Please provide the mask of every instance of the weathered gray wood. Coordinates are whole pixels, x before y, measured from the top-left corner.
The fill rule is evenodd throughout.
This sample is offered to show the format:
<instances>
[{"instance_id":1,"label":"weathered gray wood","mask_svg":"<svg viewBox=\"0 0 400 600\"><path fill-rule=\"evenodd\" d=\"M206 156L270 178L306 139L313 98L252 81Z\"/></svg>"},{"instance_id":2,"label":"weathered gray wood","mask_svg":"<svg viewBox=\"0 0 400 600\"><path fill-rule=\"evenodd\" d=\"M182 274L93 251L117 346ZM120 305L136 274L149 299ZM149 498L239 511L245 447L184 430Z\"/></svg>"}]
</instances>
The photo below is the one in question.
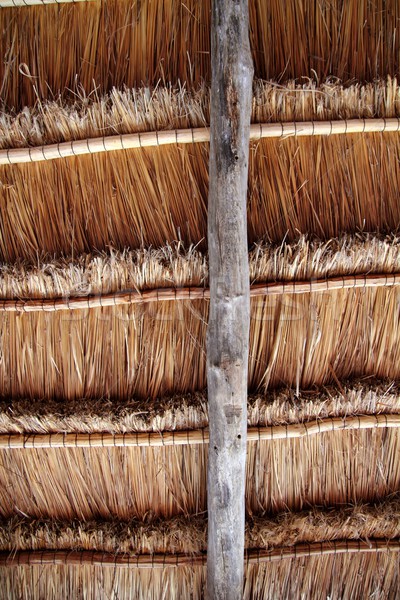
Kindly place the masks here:
<instances>
[{"instance_id":1,"label":"weathered gray wood","mask_svg":"<svg viewBox=\"0 0 400 600\"><path fill-rule=\"evenodd\" d=\"M207 343L207 376L209 411L208 514L207 593L209 599L222 599L236 600L242 599L244 559L244 509L247 414L247 389L250 303L246 211L250 121L253 71L248 36L248 0L212 0L212 67L210 145L210 177L208 223L209 262L210 276L210 310Z\"/></svg>"}]
</instances>

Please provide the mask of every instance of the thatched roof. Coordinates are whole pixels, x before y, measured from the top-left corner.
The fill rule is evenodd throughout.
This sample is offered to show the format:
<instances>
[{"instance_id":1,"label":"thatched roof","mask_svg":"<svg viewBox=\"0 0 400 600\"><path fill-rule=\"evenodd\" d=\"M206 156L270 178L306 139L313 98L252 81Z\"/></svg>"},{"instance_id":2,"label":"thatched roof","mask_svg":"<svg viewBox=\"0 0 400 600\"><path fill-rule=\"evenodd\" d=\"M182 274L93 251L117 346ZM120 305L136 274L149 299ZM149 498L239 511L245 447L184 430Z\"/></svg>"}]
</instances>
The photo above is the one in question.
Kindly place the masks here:
<instances>
[{"instance_id":1,"label":"thatched roof","mask_svg":"<svg viewBox=\"0 0 400 600\"><path fill-rule=\"evenodd\" d=\"M205 344L209 303L207 219L210 89L210 2L96 0L88 2L0 8L0 432L0 598L204 598L207 518L206 485L208 438ZM251 301L246 498L246 569L244 598L396 598L399 586L400 524L400 238L400 172L399 3L394 0L346 2L290 2L250 0L250 38L255 68L248 192L248 230Z\"/></svg>"}]
</instances>

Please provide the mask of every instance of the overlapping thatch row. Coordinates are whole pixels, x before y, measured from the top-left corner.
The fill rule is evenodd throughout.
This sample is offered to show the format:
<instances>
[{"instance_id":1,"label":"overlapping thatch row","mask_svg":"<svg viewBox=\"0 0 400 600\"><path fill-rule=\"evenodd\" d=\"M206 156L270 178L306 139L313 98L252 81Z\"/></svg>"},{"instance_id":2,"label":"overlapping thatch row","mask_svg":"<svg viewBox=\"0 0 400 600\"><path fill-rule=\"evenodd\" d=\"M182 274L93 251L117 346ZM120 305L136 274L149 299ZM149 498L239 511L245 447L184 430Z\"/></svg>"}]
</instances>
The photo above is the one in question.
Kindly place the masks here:
<instances>
[{"instance_id":1,"label":"overlapping thatch row","mask_svg":"<svg viewBox=\"0 0 400 600\"><path fill-rule=\"evenodd\" d=\"M0 265L0 299L68 298L101 295L130 290L142 291L160 288L179 288L208 286L208 270L207 257L193 246L186 250L178 243L155 249L113 251L81 255L73 259L53 259L43 256L41 261L32 263L20 261L13 264L5 263ZM356 275L395 274L400 272L400 241L396 234L381 236L361 233L354 235L346 235L324 242L310 236L301 236L297 242L291 243L285 241L278 245L262 242L256 244L249 254L250 283L302 281L352 276Z\"/></svg>"},{"instance_id":2,"label":"overlapping thatch row","mask_svg":"<svg viewBox=\"0 0 400 600\"><path fill-rule=\"evenodd\" d=\"M35 520L18 517L0 523L0 551L43 550L92 550L133 555L160 553L203 553L206 549L207 520L203 515L168 519L149 519L145 522L135 520L127 521L75 521ZM324 509L315 507L301 512L284 512L270 518L266 515L247 519L245 544L247 549L269 549L293 546L297 544L324 542L336 540L367 540L372 538L391 539L400 537L400 506L398 496L393 496L374 505L362 505Z\"/></svg>"},{"instance_id":3,"label":"overlapping thatch row","mask_svg":"<svg viewBox=\"0 0 400 600\"><path fill-rule=\"evenodd\" d=\"M205 240L208 184L208 145L191 145L120 151L105 155L85 156L38 164L5 166L1 168L0 198L1 202L0 256L9 262L21 257L35 260L41 252L70 255L113 246L119 249L152 244L158 247L177 238L191 244ZM279 242L288 232L293 240L301 232L313 232L326 239L347 230L396 231L400 220L397 198L399 182L398 133L386 134L361 134L325 139L268 140L253 144L251 156L249 194L249 235L251 243L266 235ZM3 113L1 120L2 146L34 144L111 133L191 125L204 125L208 118L208 91L204 87L194 92L161 88L152 94L147 90L116 92L95 102L84 99L70 106L57 102L43 105L32 111L27 109L15 118ZM345 89L341 85L327 83L319 87L312 83L298 87L292 82L282 89L273 84L256 83L253 112L253 120L319 119L398 114L400 97L396 80L363 86L355 85Z\"/></svg>"},{"instance_id":4,"label":"overlapping thatch row","mask_svg":"<svg viewBox=\"0 0 400 600\"><path fill-rule=\"evenodd\" d=\"M210 89L203 84L189 89L185 86L127 89L114 89L102 96L81 94L67 102L60 98L28 107L19 112L0 112L0 148L13 148L45 145L75 140L132 133L204 127L209 124L209 113ZM253 86L253 102L251 119L253 123L334 120L362 118L397 117L400 112L400 93L397 79L389 78L363 84L352 83L344 85L338 80L327 80L319 84L312 80L299 83L293 80L280 84L255 79Z\"/></svg>"},{"instance_id":5,"label":"overlapping thatch row","mask_svg":"<svg viewBox=\"0 0 400 600\"><path fill-rule=\"evenodd\" d=\"M206 394L201 392L188 395L177 395L152 400L124 399L119 401L108 398L96 399L80 399L71 401L6 399L0 400L0 434L37 433L83 433L106 432L113 433L179 431L207 427L208 423ZM382 381L367 378L359 381L349 382L342 381L339 385L330 385L297 393L290 388L250 395L248 401L248 423L250 427L265 426L280 426L326 419L362 415L386 415L400 413L400 391L399 384L390 380Z\"/></svg>"},{"instance_id":6,"label":"overlapping thatch row","mask_svg":"<svg viewBox=\"0 0 400 600\"><path fill-rule=\"evenodd\" d=\"M56 600L61 597L85 598L95 600L100 597L109 598L117 597L121 600L157 600L161 598L202 600L205 593L205 567L157 570L141 569L116 569L109 567L34 566L32 567L0 568L1 590L7 598L18 598L22 600ZM247 567L244 595L245 600L273 600L279 596L299 600L305 596L311 600L320 600L321 596L349 600L368 597L373 594L377 599L396 598L398 593L399 572L398 555L385 553L372 555L361 554L355 555L343 555L297 559L257 566Z\"/></svg>"},{"instance_id":7,"label":"overlapping thatch row","mask_svg":"<svg viewBox=\"0 0 400 600\"><path fill-rule=\"evenodd\" d=\"M254 442L249 443L248 456L246 506L248 513L256 514L262 511L281 512L287 509L300 510L311 505L336 505L346 503L374 501L399 490L400 474L398 467L398 457L400 437L396 430L387 430L383 432L379 431L349 432L344 431L328 433L323 436L314 436L304 440L285 440L258 444Z\"/></svg>"},{"instance_id":8,"label":"overlapping thatch row","mask_svg":"<svg viewBox=\"0 0 400 600\"><path fill-rule=\"evenodd\" d=\"M115 399L125 399L133 396L154 398L163 394L201 390L205 387L204 348L208 301L186 300L79 310L60 313L2 314L0 336L3 346L8 349L0 363L0 393L2 397L64 399L111 397ZM341 378L359 374L398 377L396 336L399 325L397 317L399 289L382 287L377 289L339 290L324 293L259 297L252 300L252 325L249 387L289 384L299 388L331 382L334 373ZM10 298L37 296L70 296L155 286L200 285L207 280L207 266L203 256L193 249L186 253L179 246L162 250L82 257L75 262L45 263L38 266L3 266L1 295ZM395 236L384 239L367 236L348 237L325 244L302 239L297 245L284 244L278 248L262 245L255 248L250 257L252 281L307 279L378 271L384 273L399 272L398 240Z\"/></svg>"},{"instance_id":9,"label":"overlapping thatch row","mask_svg":"<svg viewBox=\"0 0 400 600\"><path fill-rule=\"evenodd\" d=\"M108 397L119 399L132 397L153 398L165 394L196 391L205 388L205 338L207 323L208 301L177 301L63 312L4 313L1 318L0 343L5 348L0 365L0 396L5 397L71 399ZM331 382L333 377L344 378L360 375L400 378L400 349L397 343L400 325L398 314L400 289L383 287L375 289L339 290L316 294L269 296L252 299L249 374L249 389L290 385L298 389Z\"/></svg>"},{"instance_id":10,"label":"overlapping thatch row","mask_svg":"<svg viewBox=\"0 0 400 600\"><path fill-rule=\"evenodd\" d=\"M0 502L1 518L9 519L18 513L36 519L56 518L63 520L79 519L83 520L116 518L124 520L132 518L144 519L148 513L163 517L198 514L206 510L206 473L207 445L158 448L27 449L17 450L2 450L0 458ZM400 485L400 470L398 462L400 447L400 433L398 429L356 431L335 431L301 439L258 442L250 442L248 446L246 507L250 515L265 511L276 514L286 510L300 510L311 505L331 506L346 503L377 501L397 491Z\"/></svg>"},{"instance_id":11,"label":"overlapping thatch row","mask_svg":"<svg viewBox=\"0 0 400 600\"><path fill-rule=\"evenodd\" d=\"M155 85L158 80L173 82L182 81L197 82L210 77L209 43L210 35L210 3L189 0L184 4L176 0L133 2L129 6L116 0L73 4L32 7L28 9L2 9L1 16L0 54L3 58L0 76L2 100L10 106L33 105L38 97L42 100L60 92L71 97L81 84L88 92L96 85L102 93L113 86L146 84ZM308 76L326 77L331 75L347 80L355 78L366 80L399 72L399 42L395 32L400 9L395 0L380 0L372 5L367 1L348 3L337 0L329 3L289 2L284 5L278 0L267 4L261 0L253 0L250 4L250 36L256 76L275 79ZM67 60L64 49L69 48Z\"/></svg>"},{"instance_id":12,"label":"overlapping thatch row","mask_svg":"<svg viewBox=\"0 0 400 600\"><path fill-rule=\"evenodd\" d=\"M152 245L158 247L179 238L186 244L204 242L206 231L208 180L208 146L201 144L121 151L32 164L5 166L1 168L0 205L0 255L3 260L12 261L21 258L36 260L38 253L73 255L111 246L119 249ZM400 143L398 133L383 134L359 134L326 138L306 138L279 140L264 140L254 145L251 150L248 209L249 242L253 243L266 236L279 243L288 234L290 239L297 239L300 233L314 233L327 240L345 231L396 231L400 221L398 194L400 182L400 168L397 159Z\"/></svg>"}]
</instances>

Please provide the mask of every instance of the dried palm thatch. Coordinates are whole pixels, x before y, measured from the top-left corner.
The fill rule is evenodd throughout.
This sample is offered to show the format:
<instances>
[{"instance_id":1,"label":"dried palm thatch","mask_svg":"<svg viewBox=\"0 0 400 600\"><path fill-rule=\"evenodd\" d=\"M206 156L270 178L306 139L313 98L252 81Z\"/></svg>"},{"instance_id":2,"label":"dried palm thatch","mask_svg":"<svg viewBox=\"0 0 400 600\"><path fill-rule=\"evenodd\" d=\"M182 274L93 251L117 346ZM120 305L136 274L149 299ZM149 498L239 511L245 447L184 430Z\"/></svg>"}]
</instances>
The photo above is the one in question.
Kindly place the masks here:
<instances>
[{"instance_id":1,"label":"dried palm thatch","mask_svg":"<svg viewBox=\"0 0 400 600\"><path fill-rule=\"evenodd\" d=\"M196 569L185 567L177 569L156 570L142 569L138 570L105 568L85 566L79 568L75 566L35 566L12 569L0 567L1 590L5 597L38 600L45 598L55 600L60 597L70 597L81 598L83 589L87 598L93 599L100 598L127 600L148 600L192 598L199 600L204 597L205 581L205 568L200 567Z\"/></svg>"},{"instance_id":2,"label":"dried palm thatch","mask_svg":"<svg viewBox=\"0 0 400 600\"><path fill-rule=\"evenodd\" d=\"M160 448L77 448L2 450L0 465L0 495L1 517L9 519L16 513L39 519L55 518L65 520L76 518L83 520L116 518L125 520L133 518L144 519L149 512L160 517L197 514L205 511L207 445L191 446L167 446ZM397 458L400 436L398 429L376 430L334 431L306 438L255 442L250 442L248 448L246 508L249 515L257 515L261 512L278 513L287 510L300 510L311 505L333 506L344 503L376 501L397 491L400 484L400 472Z\"/></svg>"},{"instance_id":3,"label":"dried palm thatch","mask_svg":"<svg viewBox=\"0 0 400 600\"><path fill-rule=\"evenodd\" d=\"M61 595L76 597L84 590L88 598L118 598L122 600L171 598L177 600L184 598L199 600L205 596L205 569L201 567L158 570L141 569L137 570L115 569L108 567L32 566L34 567L1 568L1 580L5 596L39 600L45 597L54 600ZM399 568L397 554L343 555L297 559L257 566L253 564L247 568L244 598L260 600L288 597L299 600L304 596L313 600L318 600L321 596L346 599L367 597L375 593L375 597L380 600L390 597L396 598L399 578L398 573ZM346 576L338 577L338 573Z\"/></svg>"},{"instance_id":4,"label":"dried palm thatch","mask_svg":"<svg viewBox=\"0 0 400 600\"><path fill-rule=\"evenodd\" d=\"M277 597L291 598L299 600L305 597L311 600L317 600L322 597L345 599L375 597L380 600L398 597L399 573L399 563L397 555L386 554L366 555L339 555L326 558L306 558L299 561L292 560L289 564L277 563L269 565L251 566L247 571L244 595L245 600L256 599L273 599Z\"/></svg>"},{"instance_id":5,"label":"dried palm thatch","mask_svg":"<svg viewBox=\"0 0 400 600\"><path fill-rule=\"evenodd\" d=\"M82 88L77 96L67 102L60 97L24 108L20 111L0 111L0 148L18 148L28 146L40 146L90 138L168 130L206 127L209 123L209 111L210 93L209 87L203 84L190 88L183 86L158 86L153 89L143 87L123 90L115 88L102 96L87 94ZM392 118L400 115L400 94L397 78L389 78L364 84L354 83L344 85L338 80L327 80L318 84L311 79L301 83L291 80L282 85L257 79L253 83L252 123L307 121L317 121L384 118Z\"/></svg>"},{"instance_id":6,"label":"dried palm thatch","mask_svg":"<svg viewBox=\"0 0 400 600\"><path fill-rule=\"evenodd\" d=\"M206 550L206 521L205 516L177 517L169 519L151 518L150 514L145 522L136 520L124 521L111 520L105 521L78 521L36 520L18 517L0 523L0 551L59 550L91 550L110 553L125 553L129 555L166 553L199 554ZM331 541L349 540L392 539L400 537L400 506L398 496L394 495L375 504L363 504L334 508L313 508L299 512L284 512L273 517L262 515L249 519L246 524L246 549L270 549Z\"/></svg>"},{"instance_id":7,"label":"dried palm thatch","mask_svg":"<svg viewBox=\"0 0 400 600\"><path fill-rule=\"evenodd\" d=\"M4 347L8 348L0 364L0 393L3 397L62 398L68 400L109 396L118 399L135 396L152 398L166 393L194 391L205 387L204 362L204 341L207 317L207 300L183 300L77 310L63 312L9 313L2 315L0 337ZM362 373L397 378L397 312L399 291L397 287L341 289L315 294L306 286L303 294L267 295L252 300L250 388L290 384L298 388L324 384L332 380L332 372L341 378ZM141 287L203 283L208 275L203 256L192 249L186 256L178 247L152 252L113 254L109 257L83 257L76 263L52 263L35 267L3 267L3 294L12 299L28 293L53 298L60 293L67 298L83 294ZM362 236L357 240L347 237L326 245L301 240L297 246L283 245L279 248L257 247L251 256L252 278L258 280L342 276L351 261L353 273L380 271L384 275L398 271L398 243L395 237L384 239ZM358 341L352 345L347 344L349 335ZM351 259L362 248L357 261Z\"/></svg>"},{"instance_id":8,"label":"dried palm thatch","mask_svg":"<svg viewBox=\"0 0 400 600\"><path fill-rule=\"evenodd\" d=\"M176 445L177 435L203 434L208 423L205 391L204 346L208 307L208 270L205 246L208 182L208 144L180 144L178 134L173 145L62 159L45 163L0 166L0 260L0 314L0 431L11 444L13 434L119 435L134 432L165 443L160 447L6 448L0 451L0 564L32 564L0 568L0 597L201 598L204 590L207 443ZM399 577L399 429L388 427L399 419L399 288L394 286L400 275L398 229L399 133L374 133L349 134L349 118L375 118L381 129L400 117L399 46L396 25L400 12L395 0L315 3L254 1L250 3L252 48L258 77L274 77L276 82L255 81L252 120L285 132L300 129L290 121L336 121L348 135L256 141L252 144L248 201L251 283L258 295L252 302L249 426L255 428L249 440L246 491L248 563L244 598L305 597L396 597ZM18 149L123 134L153 135L159 143L160 132L209 125L209 2L133 1L129 6L116 0L0 11L0 150ZM140 566L178 561L189 566L148 572L116 568L119 562ZM106 295L129 294L124 306L103 306ZM292 439L289 434L310 431L319 433ZM308 77L281 85L275 79ZM195 300L189 293L194 287L204 296ZM355 76L375 83L351 83ZM41 309L37 313L20 312L33 306ZM92 565L68 566L87 559ZM130 86L144 83L149 87L133 90ZM64 313L53 311L64 303Z\"/></svg>"},{"instance_id":9,"label":"dried palm thatch","mask_svg":"<svg viewBox=\"0 0 400 600\"><path fill-rule=\"evenodd\" d=\"M0 299L37 299L44 298L100 296L128 290L142 291L169 288L208 287L208 257L192 246L187 251L180 242L157 248L105 252L80 255L75 258L52 259L48 255L33 263L20 260L13 264L7 263L0 264ZM323 242L311 236L301 236L295 243L283 242L278 245L265 241L257 243L248 255L251 285L272 282L295 282L366 275L392 275L400 272L400 239L394 234L383 236L359 233L355 235L346 235Z\"/></svg>"},{"instance_id":10,"label":"dried palm thatch","mask_svg":"<svg viewBox=\"0 0 400 600\"><path fill-rule=\"evenodd\" d=\"M186 244L202 242L206 231L206 200L208 189L208 145L190 145L121 151L106 155L74 157L55 162L1 167L1 202L0 257L12 261L21 256L35 260L38 253L45 252L70 255L113 246L119 249L152 244L157 247L175 239L182 239ZM398 134L356 134L337 139L264 140L254 145L251 156L248 214L250 244L267 234L278 242L288 233L292 240L306 230L327 239L347 230L396 231L399 221L397 201L398 177ZM13 118L6 114L1 118L3 147L55 142L108 133L122 133L157 128L204 125L208 118L208 91L204 87L193 93L161 88L150 96L147 90L116 92L93 103L84 99L68 107L60 102L47 104L31 111L27 110ZM399 96L396 80L389 80L376 85L342 87L337 84L296 86L292 81L284 90L275 85L258 83L255 88L253 120L280 121L295 119L316 119L358 116L389 116L398 114ZM334 207L330 199L334 194L338 200Z\"/></svg>"},{"instance_id":11,"label":"dried palm thatch","mask_svg":"<svg viewBox=\"0 0 400 600\"><path fill-rule=\"evenodd\" d=\"M115 0L108 1L32 7L28 10L9 8L1 11L1 26L0 53L5 59L0 71L1 97L8 106L34 105L36 98L42 100L60 92L70 95L81 85L88 91L97 85L102 93L114 86L148 84L153 85L159 80L171 82L182 81L192 83L210 79L209 47L210 29L210 3L189 0L184 4L175 0L164 0L155 4L149 1L121 4ZM265 79L316 76L321 79L331 75L344 79L372 80L377 77L397 74L399 69L399 44L395 29L400 10L395 0L380 0L373 5L365 1L344 4L339 0L328 3L289 2L284 6L277 0L267 5L261 0L254 0L250 5L250 36L256 75ZM66 59L64 50L67 46L69 51Z\"/></svg>"},{"instance_id":12,"label":"dried palm thatch","mask_svg":"<svg viewBox=\"0 0 400 600\"><path fill-rule=\"evenodd\" d=\"M204 355L207 314L207 301L178 301L64 312L5 313L1 319L0 340L4 351L0 365L0 390L3 397L15 397L69 399L111 396L117 399L135 396L152 397L175 392L191 392L205 387ZM249 389L289 384L298 388L329 383L333 377L344 378L361 374L399 379L398 316L399 288L341 290L318 294L269 296L252 300L251 351L249 366Z\"/></svg>"},{"instance_id":13,"label":"dried palm thatch","mask_svg":"<svg viewBox=\"0 0 400 600\"><path fill-rule=\"evenodd\" d=\"M0 255L3 260L12 261L20 257L35 260L39 252L72 255L113 246L118 249L153 245L157 247L181 238L186 244L202 242L206 232L206 201L208 185L208 147L196 144L188 146L120 151L106 156L100 154L32 164L2 167L0 192L1 204ZM264 140L256 144L251 152L248 209L249 242L253 243L266 235L278 243L286 234L292 241L302 232L314 233L324 239L337 236L344 231L396 231L400 220L397 191L399 187L399 134L387 134L360 134L343 138L283 140Z\"/></svg>"},{"instance_id":14,"label":"dried palm thatch","mask_svg":"<svg viewBox=\"0 0 400 600\"><path fill-rule=\"evenodd\" d=\"M47 434L60 432L73 433L87 433L104 432L119 434L134 432L149 433L174 432L206 428L208 423L206 395L200 392L188 395L176 395L152 400L125 399L118 401L109 398L72 400L68 402L46 400L1 399L0 404L0 434ZM330 385L297 393L291 388L250 395L248 403L248 423L250 427L279 427L340 418L344 419L364 415L392 415L400 412L400 393L398 383L389 380L384 381L368 378L358 381L340 382L339 386Z\"/></svg>"},{"instance_id":15,"label":"dried palm thatch","mask_svg":"<svg viewBox=\"0 0 400 600\"><path fill-rule=\"evenodd\" d=\"M389 554L373 537L384 532L388 541L398 534L399 500L395 497L374 506L363 505L326 511L317 509L300 513L284 513L273 519L257 518L248 523L246 530L247 562L247 594L252 588L252 597L271 597L287 585L287 556L296 551L295 563L301 562L302 570L310 564L317 568L314 583L319 591L322 586L339 586L329 569L324 571L320 569L338 561L348 562L347 554L354 551L362 552L352 558L352 564L371 562L392 565L392 579L396 580L397 556ZM82 549L81 560L96 560L95 555L87 549L97 548L97 560L104 565L112 556L103 553L113 551L115 568L79 566L71 574L70 585L81 578L86 570L101 576L101 580L93 578L95 589L107 582L110 593L127 593L124 589L119 590L118 586L123 575L117 566L131 561L145 564L146 552L167 551L173 554L164 555L164 565L186 558L194 563L202 564L201 552L205 547L205 520L199 517L190 521L180 518L167 521L154 520L146 523L130 522L39 522L20 519L2 523L0 529L1 548L16 551L8 557L9 564L17 564L16 560L42 561L45 566L48 553L46 549L52 546L54 559L58 563L57 554L62 555L62 549L69 549L66 557L67 563L79 558L78 552L70 548ZM28 574L27 568L19 567L4 572L6 585L21 583ZM135 590L139 593L144 571L131 568L129 572ZM352 584L354 590L361 592L361 586L370 587L371 581L357 578ZM163 569L163 579L175 583L175 569ZM192 577L203 575L199 567L186 570ZM147 556L155 568L161 555L153 554ZM272 572L279 572L282 576L265 581L264 576ZM395 540L386 542L386 550L395 549ZM200 578L198 587L193 593L202 595L202 582ZM382 592L386 589L379 571L378 577ZM330 540L330 544L316 544L314 540ZM64 566L53 570L52 574L59 576ZM161 576L152 570L152 583ZM294 597L300 597L300 589L293 587ZM310 584L308 573L303 582L308 588ZM336 541L340 535L347 538L346 542ZM330 558L323 555L329 551L335 555ZM34 574L37 567L30 567L29 574ZM260 569L263 577L253 578ZM298 540L306 540L310 545L302 545ZM301 558L303 554L308 548L308 558ZM286 547L278 547L283 538ZM385 553L379 556L376 552L379 548ZM41 567L49 575L48 566ZM368 558L364 551L373 552ZM298 565L289 563L290 567L298 568ZM180 585L186 580L180 576ZM270 563L276 558L280 560L276 563ZM34 548L40 550L35 556ZM182 566L178 573L182 577ZM341 551L347 553L341 558ZM261 565L267 559L269 564ZM366 542L359 541L366 537Z\"/></svg>"}]
</instances>

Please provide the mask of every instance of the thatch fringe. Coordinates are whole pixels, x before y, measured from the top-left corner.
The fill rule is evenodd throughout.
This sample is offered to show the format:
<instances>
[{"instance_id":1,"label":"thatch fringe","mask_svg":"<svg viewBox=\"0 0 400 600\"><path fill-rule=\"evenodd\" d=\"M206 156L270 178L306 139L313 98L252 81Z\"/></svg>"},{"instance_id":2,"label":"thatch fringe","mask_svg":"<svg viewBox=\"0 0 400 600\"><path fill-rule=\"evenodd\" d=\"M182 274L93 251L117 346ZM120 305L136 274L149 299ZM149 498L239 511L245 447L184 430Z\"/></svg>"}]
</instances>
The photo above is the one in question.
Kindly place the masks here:
<instances>
[{"instance_id":1,"label":"thatch fringe","mask_svg":"<svg viewBox=\"0 0 400 600\"><path fill-rule=\"evenodd\" d=\"M46 257L32 263L0 264L0 299L64 299L65 304L76 298L96 297L100 307L103 298L131 290L133 298L140 292L143 300L147 290L174 288L171 298L179 297L181 288L201 288L202 298L208 285L208 258L193 246L186 250L178 243L155 249L113 251L82 255L74 259L53 259ZM383 236L361 233L354 235L346 235L324 242L309 236L301 236L296 243L283 242L278 245L262 242L256 244L249 254L250 279L253 286L270 282L300 282L308 280L307 287L315 286L319 279L340 278L342 287L353 286L358 276L365 275L367 281L375 275L383 274L386 283L386 275L392 275L400 272L400 238L394 234ZM297 287L285 286L284 291L274 283L269 290L296 292ZM164 295L154 293L149 299L162 299ZM50 310L54 303L50 302L45 306ZM387 277L388 284L395 279ZM184 298L191 298L188 291ZM14 302L14 308L18 308L19 304Z\"/></svg>"},{"instance_id":2,"label":"thatch fringe","mask_svg":"<svg viewBox=\"0 0 400 600\"><path fill-rule=\"evenodd\" d=\"M0 435L21 435L84 434L107 433L111 435L125 435L131 432L143 433L147 436L153 433L160 439L162 431L179 433L188 429L204 431L208 424L206 392L186 395L179 395L151 400L142 400L80 399L73 401L6 399L0 400ZM316 422L321 423L339 419L342 424L347 421L357 425L358 419L382 417L383 421L400 412L400 383L367 379L353 382L343 381L336 385L297 392L290 388L248 396L248 427L265 427L267 432L272 426L282 429L301 423L300 431L305 431L304 424Z\"/></svg>"},{"instance_id":3,"label":"thatch fringe","mask_svg":"<svg viewBox=\"0 0 400 600\"><path fill-rule=\"evenodd\" d=\"M204 429L193 429L168 432L162 431L155 433L133 433L113 434L96 432L87 434L77 433L29 434L22 435L14 434L0 435L0 449L57 448L155 447L209 444L209 431ZM378 415L336 418L329 418L321 420L283 426L248 428L247 433L247 442L275 441L283 439L295 439L328 432L371 429L400 428L400 414L382 414Z\"/></svg>"},{"instance_id":4,"label":"thatch fringe","mask_svg":"<svg viewBox=\"0 0 400 600\"><path fill-rule=\"evenodd\" d=\"M147 0L122 5L118 0L61 5L54 5L34 7L18 11L12 8L2 10L0 55L5 57L0 70L1 96L8 106L22 107L61 93L70 97L79 90L80 84L88 93L95 85L102 94L115 86L148 84L154 86L159 81L197 83L210 78L210 1L187 0L184 5L178 0L160 0L156 6ZM283 8L279 0L267 4L262 0L254 0L250 5L250 39L257 78L280 80L306 76L321 79L331 76L346 80L370 81L388 74L395 75L399 70L399 41L396 32L399 9L396 0L378 0L372 5L366 0L349 5L338 0L310 5L308 1L290 2ZM69 50L66 60L65 47Z\"/></svg>"},{"instance_id":5,"label":"thatch fringe","mask_svg":"<svg viewBox=\"0 0 400 600\"><path fill-rule=\"evenodd\" d=\"M0 150L0 165L8 165L39 162L57 159L132 149L202 143L210 141L210 129L193 129L160 131L95 138L61 143L45 146ZM264 139L280 139L319 136L343 135L359 133L381 133L400 132L400 118L396 118L345 120L337 121L278 123L261 123L250 126L250 141L254 142Z\"/></svg>"},{"instance_id":6,"label":"thatch fringe","mask_svg":"<svg viewBox=\"0 0 400 600\"><path fill-rule=\"evenodd\" d=\"M68 550L127 554L131 556L162 553L169 554L199 554L206 550L207 519L203 516L175 517L168 519L154 518L150 515L146 521L133 520L127 521L78 521L39 520L17 517L7 521L0 521L0 551L4 553L13 551ZM283 512L273 516L263 515L248 518L246 522L245 544L247 549L269 550L283 548L291 548L303 544L319 544L346 540L368 545L371 539L392 540L400 536L400 502L398 494L373 504L359 503L354 505L331 508L314 507L298 512Z\"/></svg>"},{"instance_id":7,"label":"thatch fringe","mask_svg":"<svg viewBox=\"0 0 400 600\"><path fill-rule=\"evenodd\" d=\"M87 94L82 90L73 101L67 102L60 98L26 107L19 113L0 111L0 149L6 149L42 146L95 138L102 138L140 134L158 131L160 141L172 131L172 143L181 142L181 136L175 137L175 130L190 130L207 127L209 123L210 89L204 84L190 89L185 86L127 89L120 90L113 87L111 92L102 96ZM380 131L384 124L382 120L400 116L400 89L396 77L364 84L352 83L346 85L335 79L319 83L307 78L303 84L292 80L283 85L255 79L253 90L252 123L287 123L294 128L294 122L307 121L319 122L340 120L344 122L354 119L381 119ZM149 143L148 135L141 135L144 146ZM282 131L279 124L276 134L281 135ZM188 142L194 141L190 133ZM156 133L153 141L157 144Z\"/></svg>"}]
</instances>

